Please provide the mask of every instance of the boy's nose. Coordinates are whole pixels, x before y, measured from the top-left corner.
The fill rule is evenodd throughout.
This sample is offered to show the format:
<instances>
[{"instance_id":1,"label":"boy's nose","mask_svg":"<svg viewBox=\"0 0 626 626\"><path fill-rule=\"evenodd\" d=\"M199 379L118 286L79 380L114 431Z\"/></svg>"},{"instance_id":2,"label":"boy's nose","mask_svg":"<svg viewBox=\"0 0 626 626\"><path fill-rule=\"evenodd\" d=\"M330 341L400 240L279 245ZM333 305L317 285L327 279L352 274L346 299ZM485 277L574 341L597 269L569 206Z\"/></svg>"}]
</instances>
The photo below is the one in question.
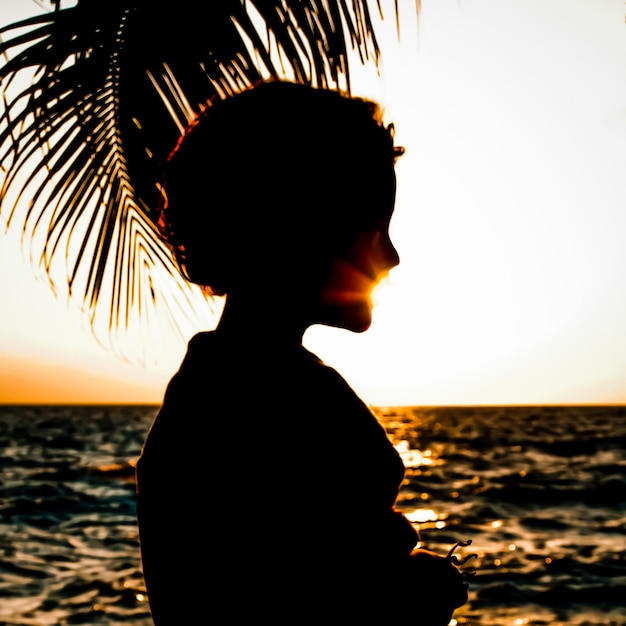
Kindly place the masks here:
<instances>
[{"instance_id":1,"label":"boy's nose","mask_svg":"<svg viewBox=\"0 0 626 626\"><path fill-rule=\"evenodd\" d=\"M400 260L399 255L388 234L379 233L379 240L377 243L378 255L378 261L381 271L387 271L399 265Z\"/></svg>"}]
</instances>

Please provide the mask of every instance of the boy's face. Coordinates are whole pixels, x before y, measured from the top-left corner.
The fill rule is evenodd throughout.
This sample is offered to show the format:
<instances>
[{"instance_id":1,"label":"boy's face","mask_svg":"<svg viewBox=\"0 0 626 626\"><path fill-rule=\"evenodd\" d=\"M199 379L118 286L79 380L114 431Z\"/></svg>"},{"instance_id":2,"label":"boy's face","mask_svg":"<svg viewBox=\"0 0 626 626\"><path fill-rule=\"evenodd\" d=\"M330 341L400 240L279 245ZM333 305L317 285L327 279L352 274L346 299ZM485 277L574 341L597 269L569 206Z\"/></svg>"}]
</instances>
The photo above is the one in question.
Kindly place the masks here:
<instances>
[{"instance_id":1,"label":"boy's face","mask_svg":"<svg viewBox=\"0 0 626 626\"><path fill-rule=\"evenodd\" d=\"M355 332L362 332L368 329L372 320L372 292L377 283L387 275L391 269L399 264L399 256L390 239L389 226L395 200L395 173L387 195L386 207L380 211L381 219L376 225L369 226L356 232L349 247L341 256L333 261L327 280L318 294L316 323L343 328Z\"/></svg>"}]
</instances>

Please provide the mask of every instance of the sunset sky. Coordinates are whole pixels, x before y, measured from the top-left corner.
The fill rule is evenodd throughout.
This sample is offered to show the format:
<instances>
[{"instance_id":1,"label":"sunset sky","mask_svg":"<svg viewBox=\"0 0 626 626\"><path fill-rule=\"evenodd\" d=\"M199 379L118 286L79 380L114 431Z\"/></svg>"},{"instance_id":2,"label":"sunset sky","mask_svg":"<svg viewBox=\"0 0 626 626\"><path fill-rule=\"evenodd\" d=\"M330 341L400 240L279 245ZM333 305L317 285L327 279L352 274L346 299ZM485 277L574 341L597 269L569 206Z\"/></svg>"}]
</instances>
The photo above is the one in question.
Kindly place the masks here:
<instances>
[{"instance_id":1,"label":"sunset sky","mask_svg":"<svg viewBox=\"0 0 626 626\"><path fill-rule=\"evenodd\" d=\"M626 403L626 7L623 0L423 0L418 34L411 0L402 4L401 44L397 44L392 2L388 2L381 35L383 51L382 79L376 79L371 68L356 72L353 92L379 99L397 130L397 141L408 149L398 164L398 197L391 233L402 261L381 293L372 328L362 336L316 326L306 334L306 346L340 371L367 402L379 405ZM123 362L95 341L80 313L53 297L45 282L35 280L19 249L19 231L0 235L0 402L160 402L165 385L184 353L184 340L162 354L155 367ZM3 0L0 15L4 24L41 10L35 2Z\"/></svg>"}]
</instances>

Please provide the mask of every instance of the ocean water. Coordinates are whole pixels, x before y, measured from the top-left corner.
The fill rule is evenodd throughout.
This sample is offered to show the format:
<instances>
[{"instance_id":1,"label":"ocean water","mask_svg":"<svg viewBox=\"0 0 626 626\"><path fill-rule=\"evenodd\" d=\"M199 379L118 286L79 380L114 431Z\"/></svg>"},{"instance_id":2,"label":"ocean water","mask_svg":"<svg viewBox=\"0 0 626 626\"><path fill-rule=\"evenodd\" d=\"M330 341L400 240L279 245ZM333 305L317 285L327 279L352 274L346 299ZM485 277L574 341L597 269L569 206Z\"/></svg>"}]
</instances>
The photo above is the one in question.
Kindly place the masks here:
<instances>
[{"instance_id":1,"label":"ocean water","mask_svg":"<svg viewBox=\"0 0 626 626\"><path fill-rule=\"evenodd\" d=\"M475 626L570 625L626 626L626 407L456 407L379 409L380 418L408 468L397 504L419 528L425 545L444 554L458 541L472 539L472 545L457 551L479 555L464 566L477 572L471 580L469 603L455 614L455 623ZM147 626L151 624L140 566L134 502L134 464L157 406L24 407L0 406L0 625L38 626L84 624Z\"/></svg>"}]
</instances>

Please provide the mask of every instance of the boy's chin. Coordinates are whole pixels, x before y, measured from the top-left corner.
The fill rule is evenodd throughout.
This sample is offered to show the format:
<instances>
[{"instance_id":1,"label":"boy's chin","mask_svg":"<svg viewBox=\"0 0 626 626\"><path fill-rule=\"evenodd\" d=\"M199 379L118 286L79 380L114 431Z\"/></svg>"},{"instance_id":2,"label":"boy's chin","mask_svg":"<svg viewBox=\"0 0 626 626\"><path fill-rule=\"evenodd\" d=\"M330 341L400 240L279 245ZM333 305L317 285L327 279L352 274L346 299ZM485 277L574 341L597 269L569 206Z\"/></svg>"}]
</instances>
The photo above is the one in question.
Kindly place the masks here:
<instances>
[{"instance_id":1,"label":"boy's chin","mask_svg":"<svg viewBox=\"0 0 626 626\"><path fill-rule=\"evenodd\" d=\"M372 321L372 311L370 306L362 305L360 306L355 306L344 312L341 319L336 325L336 326L355 333L362 333L366 331L370 328Z\"/></svg>"}]
</instances>

